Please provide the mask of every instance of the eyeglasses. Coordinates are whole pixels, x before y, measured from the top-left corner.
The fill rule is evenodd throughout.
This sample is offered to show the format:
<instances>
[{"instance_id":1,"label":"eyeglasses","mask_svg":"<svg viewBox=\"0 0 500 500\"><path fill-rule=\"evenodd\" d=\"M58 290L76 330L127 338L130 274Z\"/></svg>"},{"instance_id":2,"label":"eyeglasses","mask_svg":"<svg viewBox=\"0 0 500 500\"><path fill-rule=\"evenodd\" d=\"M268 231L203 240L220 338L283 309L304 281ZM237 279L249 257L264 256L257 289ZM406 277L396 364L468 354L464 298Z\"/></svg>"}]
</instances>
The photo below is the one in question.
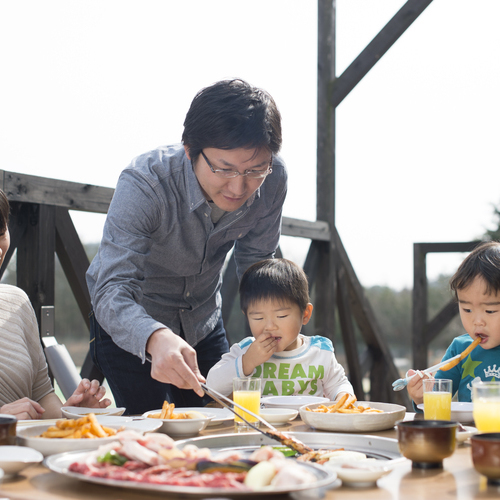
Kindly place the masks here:
<instances>
[{"instance_id":1,"label":"eyeglasses","mask_svg":"<svg viewBox=\"0 0 500 500\"><path fill-rule=\"evenodd\" d=\"M272 157L268 167L266 170L246 170L242 173L235 170L227 169L218 169L213 167L203 151L200 151L202 155L212 172L219 177L224 178L234 178L238 176L248 177L254 179L258 179L266 177L268 174L272 173Z\"/></svg>"}]
</instances>

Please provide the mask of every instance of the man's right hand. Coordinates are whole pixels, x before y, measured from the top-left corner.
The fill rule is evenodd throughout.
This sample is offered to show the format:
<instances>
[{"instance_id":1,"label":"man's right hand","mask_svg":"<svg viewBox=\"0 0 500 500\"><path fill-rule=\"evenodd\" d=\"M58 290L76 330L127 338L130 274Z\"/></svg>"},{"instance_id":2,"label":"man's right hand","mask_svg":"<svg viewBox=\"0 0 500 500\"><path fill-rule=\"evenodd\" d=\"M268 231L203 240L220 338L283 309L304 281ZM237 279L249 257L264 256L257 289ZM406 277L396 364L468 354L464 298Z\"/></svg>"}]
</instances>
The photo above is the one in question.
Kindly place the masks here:
<instances>
[{"instance_id":1,"label":"man's right hand","mask_svg":"<svg viewBox=\"0 0 500 500\"><path fill-rule=\"evenodd\" d=\"M156 380L174 385L182 389L193 389L201 398L204 394L199 382L205 382L205 378L201 374L198 367L196 352L188 343L169 329L164 328L156 331L149 337L146 347L146 351L150 354L152 359L151 376Z\"/></svg>"}]
</instances>

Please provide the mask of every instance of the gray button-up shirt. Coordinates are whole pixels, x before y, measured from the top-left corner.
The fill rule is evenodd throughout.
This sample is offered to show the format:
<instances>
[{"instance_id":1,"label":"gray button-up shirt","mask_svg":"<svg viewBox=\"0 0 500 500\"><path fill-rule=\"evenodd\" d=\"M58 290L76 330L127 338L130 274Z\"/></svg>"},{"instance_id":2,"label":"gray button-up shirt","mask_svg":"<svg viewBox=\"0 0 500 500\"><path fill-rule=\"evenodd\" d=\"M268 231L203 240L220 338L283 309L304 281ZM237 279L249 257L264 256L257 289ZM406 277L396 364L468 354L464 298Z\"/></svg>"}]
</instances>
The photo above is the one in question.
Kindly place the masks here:
<instances>
[{"instance_id":1,"label":"gray button-up shirt","mask_svg":"<svg viewBox=\"0 0 500 500\"><path fill-rule=\"evenodd\" d=\"M287 188L287 171L279 156L273 159L273 171L250 199L236 211L226 213L214 227L210 215L211 209L203 193L182 144L159 148L135 158L120 176L108 213L99 250L87 273L87 282L96 319L117 345L145 360L145 349L148 338L157 329L167 327L178 334L182 330L187 342L194 346L213 330L221 314L221 297L222 271L226 255L234 247L238 277L252 264L262 259L273 257L279 242L282 210Z\"/></svg>"}]
</instances>

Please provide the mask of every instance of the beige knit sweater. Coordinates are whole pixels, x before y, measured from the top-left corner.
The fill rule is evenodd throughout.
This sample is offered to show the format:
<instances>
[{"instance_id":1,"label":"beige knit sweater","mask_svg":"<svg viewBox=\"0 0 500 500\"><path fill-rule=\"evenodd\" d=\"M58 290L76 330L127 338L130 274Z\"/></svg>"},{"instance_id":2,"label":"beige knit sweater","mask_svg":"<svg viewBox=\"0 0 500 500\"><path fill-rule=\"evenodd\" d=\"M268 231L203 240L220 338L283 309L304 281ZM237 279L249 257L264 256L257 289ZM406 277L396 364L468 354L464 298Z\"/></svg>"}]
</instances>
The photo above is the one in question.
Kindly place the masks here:
<instances>
[{"instance_id":1,"label":"beige knit sweater","mask_svg":"<svg viewBox=\"0 0 500 500\"><path fill-rule=\"evenodd\" d=\"M0 406L25 397L38 401L53 390L48 375L48 369L40 341L36 317L28 297L25 292L18 288L10 285L0 284Z\"/></svg>"}]
</instances>

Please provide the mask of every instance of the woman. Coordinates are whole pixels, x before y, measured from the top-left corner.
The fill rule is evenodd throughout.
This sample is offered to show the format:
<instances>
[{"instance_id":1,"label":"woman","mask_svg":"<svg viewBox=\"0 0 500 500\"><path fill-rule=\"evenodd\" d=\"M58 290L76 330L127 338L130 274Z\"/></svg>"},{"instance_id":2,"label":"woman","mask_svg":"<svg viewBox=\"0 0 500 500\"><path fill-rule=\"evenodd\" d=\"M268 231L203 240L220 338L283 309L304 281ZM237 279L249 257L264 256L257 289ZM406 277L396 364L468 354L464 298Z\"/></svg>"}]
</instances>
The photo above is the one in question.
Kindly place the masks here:
<instances>
[{"instance_id":1,"label":"woman","mask_svg":"<svg viewBox=\"0 0 500 500\"><path fill-rule=\"evenodd\" d=\"M103 399L106 389L96 380L91 381L83 379L71 397L63 404L54 391L49 378L47 365L40 341L36 316L26 293L17 287L0 283L0 413L14 415L18 419L61 418L61 406L77 406L97 408L105 408L111 404L110 399ZM10 237L8 226L10 209L8 200L4 192L0 189L0 267L10 246Z\"/></svg>"}]
</instances>

